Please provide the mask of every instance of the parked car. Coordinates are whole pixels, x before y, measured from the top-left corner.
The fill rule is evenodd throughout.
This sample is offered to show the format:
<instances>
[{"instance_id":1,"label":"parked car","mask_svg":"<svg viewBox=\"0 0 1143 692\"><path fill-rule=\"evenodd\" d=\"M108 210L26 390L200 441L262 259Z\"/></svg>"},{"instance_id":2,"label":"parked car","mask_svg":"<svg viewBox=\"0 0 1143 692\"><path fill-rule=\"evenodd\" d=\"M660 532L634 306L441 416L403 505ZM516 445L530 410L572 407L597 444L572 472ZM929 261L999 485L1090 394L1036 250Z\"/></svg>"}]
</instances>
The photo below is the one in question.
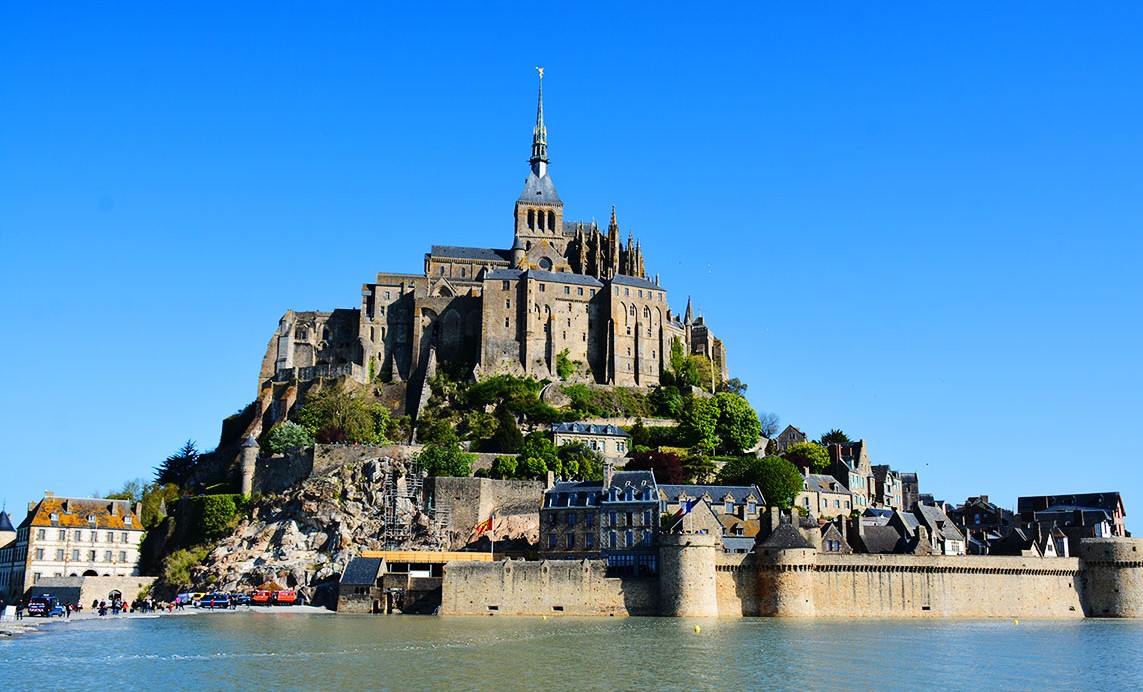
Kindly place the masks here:
<instances>
[{"instance_id":1,"label":"parked car","mask_svg":"<svg viewBox=\"0 0 1143 692\"><path fill-rule=\"evenodd\" d=\"M275 605L294 605L297 599L295 591L290 590L284 590L273 593L273 601Z\"/></svg>"},{"instance_id":2,"label":"parked car","mask_svg":"<svg viewBox=\"0 0 1143 692\"><path fill-rule=\"evenodd\" d=\"M47 594L29 599L27 607L27 615L35 617L52 617L53 615L62 616L63 610L57 598Z\"/></svg>"},{"instance_id":3,"label":"parked car","mask_svg":"<svg viewBox=\"0 0 1143 692\"><path fill-rule=\"evenodd\" d=\"M206 594L201 592L196 592L191 595L191 604L195 607L199 607L202 598L206 596Z\"/></svg>"},{"instance_id":4,"label":"parked car","mask_svg":"<svg viewBox=\"0 0 1143 692\"><path fill-rule=\"evenodd\" d=\"M230 607L230 597L224 593L212 593L202 597L199 602L199 608L224 609Z\"/></svg>"},{"instance_id":5,"label":"parked car","mask_svg":"<svg viewBox=\"0 0 1143 692\"><path fill-rule=\"evenodd\" d=\"M251 595L246 593L237 593L231 595L231 600L232 604L238 606L251 604Z\"/></svg>"},{"instance_id":6,"label":"parked car","mask_svg":"<svg viewBox=\"0 0 1143 692\"><path fill-rule=\"evenodd\" d=\"M269 605L271 600L271 592L267 590L257 590L251 596L251 601L253 605Z\"/></svg>"}]
</instances>

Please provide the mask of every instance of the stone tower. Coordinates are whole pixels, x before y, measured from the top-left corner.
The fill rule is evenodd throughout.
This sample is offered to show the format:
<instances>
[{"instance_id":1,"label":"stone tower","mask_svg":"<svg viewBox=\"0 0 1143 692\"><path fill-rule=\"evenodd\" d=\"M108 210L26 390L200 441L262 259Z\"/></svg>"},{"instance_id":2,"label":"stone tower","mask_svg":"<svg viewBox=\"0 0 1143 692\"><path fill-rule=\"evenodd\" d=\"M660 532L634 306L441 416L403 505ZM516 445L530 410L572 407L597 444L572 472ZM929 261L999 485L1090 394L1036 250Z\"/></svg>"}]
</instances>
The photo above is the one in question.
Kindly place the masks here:
<instances>
[{"instance_id":1,"label":"stone tower","mask_svg":"<svg viewBox=\"0 0 1143 692\"><path fill-rule=\"evenodd\" d=\"M1110 538L1106 539L1081 539L1079 555L1082 561L1082 594L1085 606L1085 615L1089 617L1143 617L1143 539Z\"/></svg>"},{"instance_id":2,"label":"stone tower","mask_svg":"<svg viewBox=\"0 0 1143 692\"><path fill-rule=\"evenodd\" d=\"M515 243L523 247L526 257L526 264L517 268L530 268L548 271L571 271L565 257L567 239L563 233L563 204L548 173L547 133L544 121L542 84L543 71L540 67L537 114L530 159L531 169L523 191L515 205Z\"/></svg>"},{"instance_id":3,"label":"stone tower","mask_svg":"<svg viewBox=\"0 0 1143 692\"><path fill-rule=\"evenodd\" d=\"M240 458L241 470L241 492L245 495L251 495L253 488L253 481L256 469L256 464L259 451L259 445L253 436L247 436L241 446Z\"/></svg>"},{"instance_id":4,"label":"stone tower","mask_svg":"<svg viewBox=\"0 0 1143 692\"><path fill-rule=\"evenodd\" d=\"M755 557L758 573L759 601L759 615L775 617L806 617L815 615L814 598L814 570L816 566L817 550L790 524L783 523L778 525L765 539L756 544Z\"/></svg>"},{"instance_id":5,"label":"stone tower","mask_svg":"<svg viewBox=\"0 0 1143 692\"><path fill-rule=\"evenodd\" d=\"M720 537L711 533L701 534L660 534L660 611L662 615L676 617L718 617L718 611L715 570L716 550L721 543Z\"/></svg>"}]
</instances>

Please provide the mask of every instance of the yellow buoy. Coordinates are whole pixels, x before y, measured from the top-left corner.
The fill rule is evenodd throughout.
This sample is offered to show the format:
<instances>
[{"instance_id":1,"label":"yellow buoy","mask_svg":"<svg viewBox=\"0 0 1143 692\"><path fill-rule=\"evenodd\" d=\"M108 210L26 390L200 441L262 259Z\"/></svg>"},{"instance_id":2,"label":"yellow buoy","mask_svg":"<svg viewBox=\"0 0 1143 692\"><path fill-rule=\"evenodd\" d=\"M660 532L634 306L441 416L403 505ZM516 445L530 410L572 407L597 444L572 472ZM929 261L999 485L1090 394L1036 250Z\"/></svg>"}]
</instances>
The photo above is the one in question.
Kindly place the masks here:
<instances>
[{"instance_id":1,"label":"yellow buoy","mask_svg":"<svg viewBox=\"0 0 1143 692\"><path fill-rule=\"evenodd\" d=\"M694 631L697 633L701 632L701 628L699 625L695 625L694 627Z\"/></svg>"},{"instance_id":2,"label":"yellow buoy","mask_svg":"<svg viewBox=\"0 0 1143 692\"><path fill-rule=\"evenodd\" d=\"M1018 625L1019 623L1018 619L1014 619L1014 625Z\"/></svg>"},{"instance_id":3,"label":"yellow buoy","mask_svg":"<svg viewBox=\"0 0 1143 692\"><path fill-rule=\"evenodd\" d=\"M547 618L545 614L543 617L542 615L542 620L546 620Z\"/></svg>"}]
</instances>

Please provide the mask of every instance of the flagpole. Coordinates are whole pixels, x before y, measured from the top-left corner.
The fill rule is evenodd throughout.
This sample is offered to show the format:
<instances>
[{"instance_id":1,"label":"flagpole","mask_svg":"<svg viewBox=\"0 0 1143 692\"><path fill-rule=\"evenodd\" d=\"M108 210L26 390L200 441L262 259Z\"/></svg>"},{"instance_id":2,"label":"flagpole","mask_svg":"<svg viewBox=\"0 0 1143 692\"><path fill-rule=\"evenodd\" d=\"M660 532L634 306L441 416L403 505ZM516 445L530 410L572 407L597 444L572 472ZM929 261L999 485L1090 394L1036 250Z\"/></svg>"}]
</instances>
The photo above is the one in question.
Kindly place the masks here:
<instances>
[{"instance_id":1,"label":"flagpole","mask_svg":"<svg viewBox=\"0 0 1143 692\"><path fill-rule=\"evenodd\" d=\"M495 539L495 531L494 527L495 515L493 512L490 516L490 554L492 558L492 561L495 561L494 553Z\"/></svg>"}]
</instances>

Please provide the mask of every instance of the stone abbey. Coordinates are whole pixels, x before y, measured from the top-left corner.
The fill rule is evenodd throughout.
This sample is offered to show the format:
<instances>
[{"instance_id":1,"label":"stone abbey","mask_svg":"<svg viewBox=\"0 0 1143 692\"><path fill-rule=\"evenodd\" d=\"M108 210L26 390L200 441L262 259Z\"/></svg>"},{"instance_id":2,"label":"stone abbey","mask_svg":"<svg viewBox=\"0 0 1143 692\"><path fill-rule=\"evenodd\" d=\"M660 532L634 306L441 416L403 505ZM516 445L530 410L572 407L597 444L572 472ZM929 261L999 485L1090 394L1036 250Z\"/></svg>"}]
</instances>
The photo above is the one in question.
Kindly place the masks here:
<instances>
[{"instance_id":1,"label":"stone abbey","mask_svg":"<svg viewBox=\"0 0 1143 692\"><path fill-rule=\"evenodd\" d=\"M683 314L670 311L667 289L646 274L642 245L629 234L624 243L613 207L606 232L593 222L565 221L563 203L548 172L547 130L544 123L542 71L528 177L515 205L513 242L510 249L434 245L424 259L424 274L378 273L374 282L362 285L360 308L322 312L286 312L269 346L260 372L260 391L272 382L307 381L323 377L349 376L358 381L421 383L437 362L482 376L503 373L555 380L560 360L575 366L569 381L620 386L657 386L677 338L685 353L709 357L715 374L727 379L725 348L689 304Z\"/></svg>"}]
</instances>

